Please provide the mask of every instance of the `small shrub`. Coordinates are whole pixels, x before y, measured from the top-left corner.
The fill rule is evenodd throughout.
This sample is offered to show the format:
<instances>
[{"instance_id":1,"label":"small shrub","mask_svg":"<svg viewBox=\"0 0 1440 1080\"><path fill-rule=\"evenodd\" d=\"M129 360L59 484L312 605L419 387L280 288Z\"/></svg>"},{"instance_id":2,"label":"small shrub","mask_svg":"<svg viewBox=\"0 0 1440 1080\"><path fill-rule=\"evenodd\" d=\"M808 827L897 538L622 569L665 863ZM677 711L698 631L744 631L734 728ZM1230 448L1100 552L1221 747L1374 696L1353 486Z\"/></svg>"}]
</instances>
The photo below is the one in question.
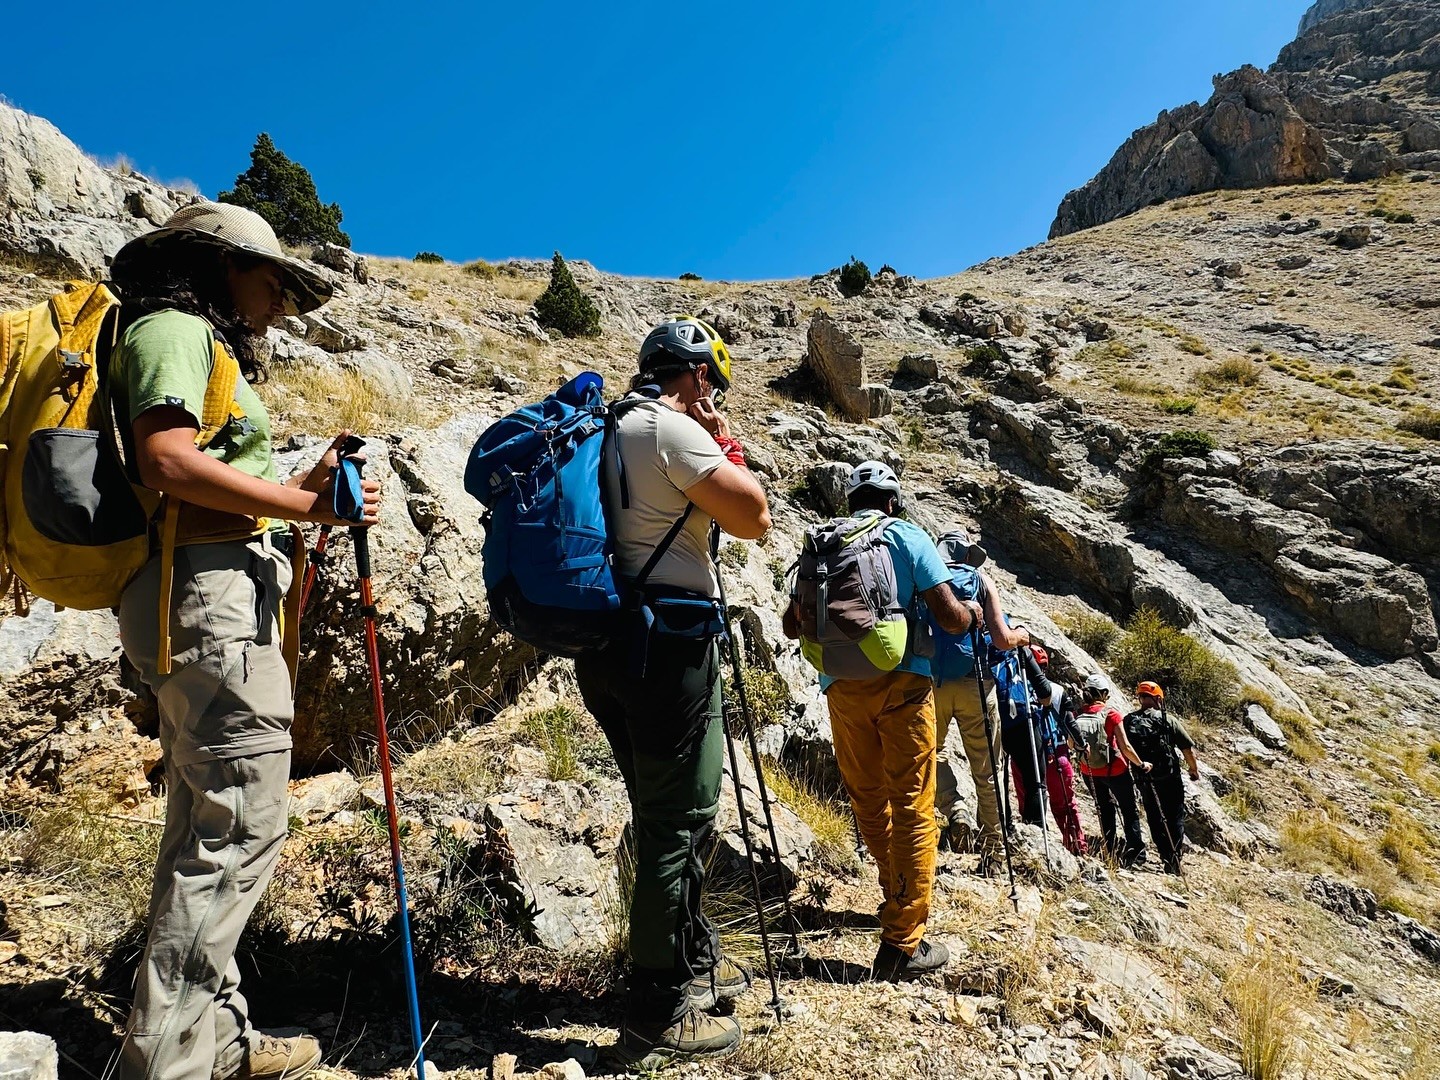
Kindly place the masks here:
<instances>
[{"instance_id":1,"label":"small shrub","mask_svg":"<svg viewBox=\"0 0 1440 1080\"><path fill-rule=\"evenodd\" d=\"M1145 455L1145 460L1150 463L1162 458L1202 457L1216 449L1217 445L1216 440L1207 433L1183 429L1165 433Z\"/></svg>"},{"instance_id":2,"label":"small shrub","mask_svg":"<svg viewBox=\"0 0 1440 1080\"><path fill-rule=\"evenodd\" d=\"M1382 385L1386 387L1408 391L1415 391L1419 385L1411 373L1396 368L1384 381Z\"/></svg>"},{"instance_id":3,"label":"small shrub","mask_svg":"<svg viewBox=\"0 0 1440 1080\"><path fill-rule=\"evenodd\" d=\"M1086 611L1071 614L1061 622L1068 636L1078 645L1097 660L1106 660L1123 635L1122 630L1108 617Z\"/></svg>"},{"instance_id":4,"label":"small shrub","mask_svg":"<svg viewBox=\"0 0 1440 1080\"><path fill-rule=\"evenodd\" d=\"M1232 713L1239 699L1239 681L1235 667L1195 639L1165 622L1158 612L1150 608L1141 608L1127 624L1124 636L1114 648L1110 661L1113 674L1126 685L1143 680L1157 681L1165 688L1168 703L1184 715L1210 722L1220 722Z\"/></svg>"},{"instance_id":5,"label":"small shrub","mask_svg":"<svg viewBox=\"0 0 1440 1080\"><path fill-rule=\"evenodd\" d=\"M1262 365L1246 357L1230 357L1200 372L1196 378L1201 385L1209 387L1248 386L1256 386L1261 382Z\"/></svg>"},{"instance_id":6,"label":"small shrub","mask_svg":"<svg viewBox=\"0 0 1440 1080\"><path fill-rule=\"evenodd\" d=\"M1294 216L1291 212L1286 211L1278 214L1278 220L1285 222L1292 220Z\"/></svg>"},{"instance_id":7,"label":"small shrub","mask_svg":"<svg viewBox=\"0 0 1440 1080\"><path fill-rule=\"evenodd\" d=\"M1415 215L1408 211L1389 211L1384 214L1385 219L1388 223L1395 224L1414 224L1417 220Z\"/></svg>"},{"instance_id":8,"label":"small shrub","mask_svg":"<svg viewBox=\"0 0 1440 1080\"><path fill-rule=\"evenodd\" d=\"M692 272L688 272L681 273L678 280L685 281L701 281L703 280L701 276Z\"/></svg>"},{"instance_id":9,"label":"small shrub","mask_svg":"<svg viewBox=\"0 0 1440 1080\"><path fill-rule=\"evenodd\" d=\"M1006 356L1001 346L994 342L984 342L969 347L965 351L968 369L974 369L983 370L995 364L1005 362Z\"/></svg>"},{"instance_id":10,"label":"small shrub","mask_svg":"<svg viewBox=\"0 0 1440 1080\"><path fill-rule=\"evenodd\" d=\"M980 298L974 293L970 291L964 291L958 296L958 301L963 304L973 302Z\"/></svg>"},{"instance_id":11,"label":"small shrub","mask_svg":"<svg viewBox=\"0 0 1440 1080\"><path fill-rule=\"evenodd\" d=\"M1418 406L1409 410L1396 424L1397 429L1429 439L1440 440L1440 409L1426 406Z\"/></svg>"},{"instance_id":12,"label":"small shrub","mask_svg":"<svg viewBox=\"0 0 1440 1080\"><path fill-rule=\"evenodd\" d=\"M1196 412L1198 402L1193 398L1186 397L1182 398L1168 398L1160 402L1159 407L1162 412L1173 415L1190 415Z\"/></svg>"},{"instance_id":13,"label":"small shrub","mask_svg":"<svg viewBox=\"0 0 1440 1080\"><path fill-rule=\"evenodd\" d=\"M555 781L580 779L580 748L583 741L578 731L579 717L574 709L565 705L557 705L528 714L522 721L521 734L524 740L541 751L545 758L548 778Z\"/></svg>"},{"instance_id":14,"label":"small shrub","mask_svg":"<svg viewBox=\"0 0 1440 1080\"><path fill-rule=\"evenodd\" d=\"M1247 348L1247 353L1258 355L1263 354L1266 352L1264 345L1258 342L1252 342Z\"/></svg>"},{"instance_id":15,"label":"small shrub","mask_svg":"<svg viewBox=\"0 0 1440 1080\"><path fill-rule=\"evenodd\" d=\"M742 671L745 694L753 712L757 730L782 722L789 711L790 697L788 689L782 677L773 671L744 664ZM734 696L727 696L727 701L738 709L739 703ZM730 545L744 548L743 544Z\"/></svg>"},{"instance_id":16,"label":"small shrub","mask_svg":"<svg viewBox=\"0 0 1440 1080\"><path fill-rule=\"evenodd\" d=\"M597 337L600 333L600 320L599 311L594 302L580 290L561 254L557 250L553 255L549 285L533 304L537 319L543 327L555 329L567 337Z\"/></svg>"},{"instance_id":17,"label":"small shrub","mask_svg":"<svg viewBox=\"0 0 1440 1080\"><path fill-rule=\"evenodd\" d=\"M47 180L46 176L43 171L30 166L26 171L27 176L33 188L37 190L45 187Z\"/></svg>"},{"instance_id":18,"label":"small shrub","mask_svg":"<svg viewBox=\"0 0 1440 1080\"><path fill-rule=\"evenodd\" d=\"M464 272L485 280L492 280L497 277L500 271L492 264L485 260L479 259L461 266Z\"/></svg>"},{"instance_id":19,"label":"small shrub","mask_svg":"<svg viewBox=\"0 0 1440 1080\"><path fill-rule=\"evenodd\" d=\"M1353 368L1345 367L1337 369L1334 373L1334 377L1338 379L1354 379L1356 374Z\"/></svg>"},{"instance_id":20,"label":"small shrub","mask_svg":"<svg viewBox=\"0 0 1440 1080\"><path fill-rule=\"evenodd\" d=\"M412 261L416 263L429 264L442 264L444 261L443 257L437 253L429 251L421 251L416 253Z\"/></svg>"},{"instance_id":21,"label":"small shrub","mask_svg":"<svg viewBox=\"0 0 1440 1080\"><path fill-rule=\"evenodd\" d=\"M839 276L839 286L842 293L846 296L851 297L859 295L872 282L872 276L867 264L853 257L841 268Z\"/></svg>"}]
</instances>

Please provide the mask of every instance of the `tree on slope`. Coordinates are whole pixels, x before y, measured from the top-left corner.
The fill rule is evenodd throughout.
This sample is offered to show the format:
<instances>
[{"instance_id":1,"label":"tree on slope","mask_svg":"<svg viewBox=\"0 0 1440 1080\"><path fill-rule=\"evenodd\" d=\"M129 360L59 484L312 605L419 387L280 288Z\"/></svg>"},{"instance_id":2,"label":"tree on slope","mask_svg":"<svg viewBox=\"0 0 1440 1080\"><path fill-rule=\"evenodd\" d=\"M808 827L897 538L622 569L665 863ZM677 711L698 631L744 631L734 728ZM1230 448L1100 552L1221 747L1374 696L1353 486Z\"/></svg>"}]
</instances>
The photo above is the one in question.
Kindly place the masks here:
<instances>
[{"instance_id":1,"label":"tree on slope","mask_svg":"<svg viewBox=\"0 0 1440 1080\"><path fill-rule=\"evenodd\" d=\"M534 304L537 320L543 327L555 329L567 337L597 337L600 332L600 315L595 303L579 289L563 257L557 250L553 255L550 283Z\"/></svg>"},{"instance_id":2,"label":"tree on slope","mask_svg":"<svg viewBox=\"0 0 1440 1080\"><path fill-rule=\"evenodd\" d=\"M339 203L324 204L320 202L313 178L305 167L289 158L277 148L268 133L261 132L251 152L251 167L236 178L233 190L220 192L219 201L235 204L259 213L273 228L281 240L292 245L334 243L350 247L350 236L338 228L343 216Z\"/></svg>"}]
</instances>

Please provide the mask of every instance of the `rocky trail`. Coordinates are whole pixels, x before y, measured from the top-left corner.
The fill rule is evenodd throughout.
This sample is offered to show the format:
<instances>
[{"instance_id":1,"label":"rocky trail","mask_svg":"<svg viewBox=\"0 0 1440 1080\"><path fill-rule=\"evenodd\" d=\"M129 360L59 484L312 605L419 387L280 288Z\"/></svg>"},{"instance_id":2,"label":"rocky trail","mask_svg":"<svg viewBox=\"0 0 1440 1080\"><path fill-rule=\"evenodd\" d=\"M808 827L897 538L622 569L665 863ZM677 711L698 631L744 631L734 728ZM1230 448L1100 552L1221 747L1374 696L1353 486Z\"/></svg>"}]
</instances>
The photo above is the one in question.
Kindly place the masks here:
<instances>
[{"instance_id":1,"label":"rocky trail","mask_svg":"<svg viewBox=\"0 0 1440 1080\"><path fill-rule=\"evenodd\" d=\"M1221 77L1216 100L1139 133L1097 179L1062 205L1055 240L938 281L881 271L859 295L843 295L835 271L806 280L742 283L623 278L571 263L605 328L593 342L551 337L530 308L547 281L546 263L435 265L314 251L342 290L322 312L271 331L271 379L260 388L282 434L281 471L297 469L342 425L363 431L390 510L373 535L386 688L402 758L397 772L432 1060L447 1076L610 1075L626 891L616 856L626 815L623 789L565 663L537 656L489 622L480 577L478 507L460 487L465 454L488 423L588 367L621 384L643 332L664 313L689 310L715 323L737 358L728 410L770 497L776 527L763 545L727 543L720 556L746 659L803 955L782 963L783 1022L776 1025L763 984L737 1004L747 1045L727 1064L672 1069L680 1076L1102 1078L1432 1077L1440 1074L1440 696L1435 599L1440 579L1440 181L1424 126L1435 112L1435 3L1321 2L1274 69ZM834 771L825 703L779 623L784 578L805 525L837 509L845 471L868 457L896 466L918 524L978 527L1010 609L1042 640L1067 682L1101 669L1122 680L1178 663L1197 691L1183 710L1199 744L1203 778L1187 787L1190 844L1184 878L1042 855L1039 833L1022 826L1020 912L967 853L943 852L932 929L956 957L944 976L900 987L865 982L876 928L874 866L857 860ZM37 605L0 627L0 1025L54 1035L64 1076L102 1076L125 1013L163 802L152 716L118 677L114 618ZM407 1055L384 830L348 545L342 540L304 633L289 841L277 876L242 944L240 960L257 1022L309 1027L337 1077L398 1076ZM104 255L190 197L95 165L46 122L0 107L0 309L41 300L67 276L103 272ZM727 794L711 868L728 949L759 956L733 796ZM1253 162L1316 141L1312 176L1266 173ZM1256 1038L1286 1033L1288 1071L1257 1073ZM1225 168L1202 184L1172 180L1197 147ZM1215 131L1251 147L1251 164L1221 158ZM1240 125L1237 96L1278 125Z\"/></svg>"}]
</instances>

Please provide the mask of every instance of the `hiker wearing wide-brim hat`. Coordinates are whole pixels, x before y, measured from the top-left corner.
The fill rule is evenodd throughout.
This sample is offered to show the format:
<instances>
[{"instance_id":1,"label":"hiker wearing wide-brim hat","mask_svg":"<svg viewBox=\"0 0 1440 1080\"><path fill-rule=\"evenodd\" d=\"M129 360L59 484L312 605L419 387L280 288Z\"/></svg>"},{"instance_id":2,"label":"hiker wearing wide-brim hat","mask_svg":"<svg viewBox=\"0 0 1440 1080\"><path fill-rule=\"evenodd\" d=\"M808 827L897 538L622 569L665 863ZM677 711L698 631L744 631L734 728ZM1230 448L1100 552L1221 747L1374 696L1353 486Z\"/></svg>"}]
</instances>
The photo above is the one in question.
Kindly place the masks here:
<instances>
[{"instance_id":1,"label":"hiker wearing wide-brim hat","mask_svg":"<svg viewBox=\"0 0 1440 1080\"><path fill-rule=\"evenodd\" d=\"M977 681L971 636L953 637L935 625L936 655L930 662L935 683L936 739L936 813L953 847L974 846L981 854L981 870L988 873L995 867L1002 847L1001 800L991 761L1004 762L1001 721L992 672L981 657L983 681ZM951 573L951 587L960 598L977 601L985 612L985 624L994 647L1003 653L1029 643L1029 633L1023 626L1011 626L1003 615L1002 597L995 583L982 568L988 558L986 550L959 524L948 527L936 542L938 552ZM948 739L952 721L957 725L976 792L975 828L979 835L970 837L970 822L962 817L958 778L948 750Z\"/></svg>"},{"instance_id":2,"label":"hiker wearing wide-brim hat","mask_svg":"<svg viewBox=\"0 0 1440 1080\"><path fill-rule=\"evenodd\" d=\"M333 474L342 434L310 472L282 485L277 476L268 414L251 384L265 375L256 343L281 315L312 310L330 297L324 278L284 252L265 219L240 207L200 202L179 211L161 228L125 245L112 263L112 283L122 302L103 386L110 397L128 475L158 508L152 521L152 557L122 594L119 629L126 658L157 698L168 793L166 822L152 888L146 946L136 978L135 999L120 1056L121 1080L246 1080L302 1076L320 1062L319 1044L309 1037L274 1038L251 1027L234 956L238 938L272 874L286 834L297 616L284 619L298 545L290 521L344 524L333 514ZM363 525L376 523L379 485L366 481Z\"/></svg>"}]
</instances>

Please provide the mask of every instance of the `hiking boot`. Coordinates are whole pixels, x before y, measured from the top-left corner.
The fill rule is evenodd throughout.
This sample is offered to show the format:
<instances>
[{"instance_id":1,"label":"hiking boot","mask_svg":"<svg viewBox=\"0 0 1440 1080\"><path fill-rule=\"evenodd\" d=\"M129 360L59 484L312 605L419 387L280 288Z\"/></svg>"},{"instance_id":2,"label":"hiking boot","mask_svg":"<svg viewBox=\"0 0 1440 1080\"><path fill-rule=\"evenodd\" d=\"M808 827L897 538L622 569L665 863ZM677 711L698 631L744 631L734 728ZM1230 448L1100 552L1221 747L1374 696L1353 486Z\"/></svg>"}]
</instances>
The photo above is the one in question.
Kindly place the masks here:
<instances>
[{"instance_id":1,"label":"hiking boot","mask_svg":"<svg viewBox=\"0 0 1440 1080\"><path fill-rule=\"evenodd\" d=\"M247 1047L241 1065L223 1080L294 1080L309 1073L320 1064L322 1053L318 1041L311 1036L303 1035L285 1038L258 1033Z\"/></svg>"},{"instance_id":2,"label":"hiking boot","mask_svg":"<svg viewBox=\"0 0 1440 1080\"><path fill-rule=\"evenodd\" d=\"M642 1071L660 1068L668 1062L698 1059L715 1060L727 1057L739 1048L743 1040L742 1029L733 1018L711 1016L691 1006L679 1020L666 1024L649 1025L628 1021L622 1029L616 1051L622 1060Z\"/></svg>"},{"instance_id":3,"label":"hiking boot","mask_svg":"<svg viewBox=\"0 0 1440 1080\"><path fill-rule=\"evenodd\" d=\"M896 982L935 973L944 968L949 961L949 951L945 945L938 943L933 945L923 939L913 955L907 955L899 948L889 943L882 942L872 964L872 978L879 981Z\"/></svg>"},{"instance_id":4,"label":"hiking boot","mask_svg":"<svg viewBox=\"0 0 1440 1080\"><path fill-rule=\"evenodd\" d=\"M708 974L697 977L687 986L688 1004L695 1009L706 1011L716 1008L721 1002L733 1000L748 990L752 982L751 972L728 957L723 956Z\"/></svg>"}]
</instances>

